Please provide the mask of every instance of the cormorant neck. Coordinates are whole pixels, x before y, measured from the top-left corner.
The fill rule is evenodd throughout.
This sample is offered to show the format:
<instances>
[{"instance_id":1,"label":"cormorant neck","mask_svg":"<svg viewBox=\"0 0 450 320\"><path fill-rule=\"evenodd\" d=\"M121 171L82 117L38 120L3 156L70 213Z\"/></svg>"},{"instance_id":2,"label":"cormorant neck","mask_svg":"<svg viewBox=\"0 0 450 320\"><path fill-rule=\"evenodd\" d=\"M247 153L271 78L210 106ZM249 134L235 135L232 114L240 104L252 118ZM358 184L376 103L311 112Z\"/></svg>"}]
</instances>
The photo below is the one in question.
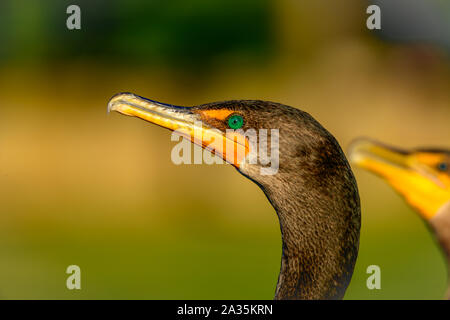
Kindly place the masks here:
<instances>
[{"instance_id":1,"label":"cormorant neck","mask_svg":"<svg viewBox=\"0 0 450 320\"><path fill-rule=\"evenodd\" d=\"M282 255L281 268L276 290L275 299L342 299L352 275L358 251L359 241L360 219L359 197L355 181L349 168L345 168L340 179L325 179L314 185L310 185L309 181L320 181L315 177L298 177L294 179L290 174L290 180L283 179L283 183L268 186L263 189L276 211L279 219L282 236Z\"/></svg>"},{"instance_id":2,"label":"cormorant neck","mask_svg":"<svg viewBox=\"0 0 450 320\"><path fill-rule=\"evenodd\" d=\"M446 258L448 273L448 286L446 296L446 298L450 300L450 202L448 202L444 205L443 205L433 218L430 219L430 223L434 229L435 233L437 239L440 244Z\"/></svg>"},{"instance_id":3,"label":"cormorant neck","mask_svg":"<svg viewBox=\"0 0 450 320\"><path fill-rule=\"evenodd\" d=\"M261 166L248 163L244 163L239 170L259 185L265 193L278 215L282 237L282 262L275 295L275 299L338 299L343 297L352 275L358 252L360 227L360 205L357 185L349 164L336 139L324 128L308 114L297 109L276 105L283 113L273 117L274 121L284 124L280 127L278 147L270 145L269 150L279 156L277 173L272 175L264 175L260 173Z\"/></svg>"}]
</instances>

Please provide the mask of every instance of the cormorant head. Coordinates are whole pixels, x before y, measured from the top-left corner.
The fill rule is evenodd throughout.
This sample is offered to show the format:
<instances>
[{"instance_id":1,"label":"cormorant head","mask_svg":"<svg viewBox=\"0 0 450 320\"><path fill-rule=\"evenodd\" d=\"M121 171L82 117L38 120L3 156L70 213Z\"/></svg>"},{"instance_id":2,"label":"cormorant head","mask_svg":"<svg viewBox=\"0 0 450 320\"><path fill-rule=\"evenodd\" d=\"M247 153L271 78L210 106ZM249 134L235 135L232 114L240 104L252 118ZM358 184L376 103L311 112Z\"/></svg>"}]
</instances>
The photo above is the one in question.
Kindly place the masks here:
<instances>
[{"instance_id":1,"label":"cormorant head","mask_svg":"<svg viewBox=\"0 0 450 320\"><path fill-rule=\"evenodd\" d=\"M434 149L419 149L407 151L387 146L383 144L367 139L357 139L352 144L350 148L350 160L359 166L382 177L397 191L403 196L410 205L419 211L423 218L427 220L431 219L446 203L450 202L450 151Z\"/></svg>"},{"instance_id":2,"label":"cormorant head","mask_svg":"<svg viewBox=\"0 0 450 320\"><path fill-rule=\"evenodd\" d=\"M108 108L126 115L138 117L171 130L177 130L180 135L213 152L260 186L276 211L279 219L283 243L283 255L280 274L276 292L276 299L310 298L341 299L350 280L355 263L359 245L360 213L359 197L355 180L349 165L336 139L306 112L284 105L267 101L251 100L237 100L211 103L189 108L164 104L127 93L122 93L111 98Z\"/></svg>"},{"instance_id":3,"label":"cormorant head","mask_svg":"<svg viewBox=\"0 0 450 320\"><path fill-rule=\"evenodd\" d=\"M289 184L293 177L313 175L319 179L309 179L305 182L319 181L323 186L323 181L334 182L329 177L338 176L341 172L337 169L342 167L346 161L336 140L316 121L308 114L297 109L277 103L255 100L237 100L211 103L192 107L182 107L162 103L141 97L131 93L121 93L112 97L108 105L108 111L115 111L130 116L134 116L174 131L206 149L210 150L222 159L236 167L240 172L262 186L273 187Z\"/></svg>"}]
</instances>

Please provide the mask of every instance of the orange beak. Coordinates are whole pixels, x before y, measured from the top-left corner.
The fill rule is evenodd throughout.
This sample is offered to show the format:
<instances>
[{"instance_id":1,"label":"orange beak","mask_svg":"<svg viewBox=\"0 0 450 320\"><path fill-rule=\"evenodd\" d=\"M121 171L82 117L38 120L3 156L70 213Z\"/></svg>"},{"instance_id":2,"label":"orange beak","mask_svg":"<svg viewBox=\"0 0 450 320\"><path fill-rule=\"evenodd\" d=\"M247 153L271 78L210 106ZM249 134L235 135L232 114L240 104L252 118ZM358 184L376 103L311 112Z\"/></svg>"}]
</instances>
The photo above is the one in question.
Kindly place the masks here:
<instances>
[{"instance_id":1,"label":"orange beak","mask_svg":"<svg viewBox=\"0 0 450 320\"><path fill-rule=\"evenodd\" d=\"M133 116L155 124L168 129L174 131L181 136L221 157L222 159L238 168L249 152L249 143L245 136L237 131L235 132L223 132L215 128L200 120L200 116L191 110L193 108L170 105L147 99L131 93L121 93L112 97L108 104L108 112L115 111L128 116Z\"/></svg>"}]
</instances>

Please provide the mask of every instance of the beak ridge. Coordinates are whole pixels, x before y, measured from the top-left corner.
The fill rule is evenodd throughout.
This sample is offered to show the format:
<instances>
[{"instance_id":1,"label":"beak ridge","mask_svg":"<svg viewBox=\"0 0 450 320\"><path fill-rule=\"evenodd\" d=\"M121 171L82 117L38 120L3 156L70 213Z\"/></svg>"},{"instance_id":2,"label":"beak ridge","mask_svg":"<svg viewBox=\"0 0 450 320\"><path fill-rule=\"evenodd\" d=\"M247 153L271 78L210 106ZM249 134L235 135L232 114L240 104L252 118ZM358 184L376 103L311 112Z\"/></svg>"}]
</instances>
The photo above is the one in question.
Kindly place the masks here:
<instances>
[{"instance_id":1,"label":"beak ridge","mask_svg":"<svg viewBox=\"0 0 450 320\"><path fill-rule=\"evenodd\" d=\"M199 115L193 112L191 107L184 107L167 104L148 99L134 94L125 92L114 95L110 100L108 104L108 112L115 111L128 116L133 116L155 124L173 131L177 131L178 134L207 149L215 151L226 161L238 167L248 153L248 142L244 137L239 135L231 137L201 120ZM226 148L227 142L236 148Z\"/></svg>"},{"instance_id":2,"label":"beak ridge","mask_svg":"<svg viewBox=\"0 0 450 320\"><path fill-rule=\"evenodd\" d=\"M351 162L360 165L366 161L372 161L381 162L403 168L409 167L408 158L409 153L406 151L388 146L370 139L366 138L359 138L352 142L349 148L349 154Z\"/></svg>"}]
</instances>

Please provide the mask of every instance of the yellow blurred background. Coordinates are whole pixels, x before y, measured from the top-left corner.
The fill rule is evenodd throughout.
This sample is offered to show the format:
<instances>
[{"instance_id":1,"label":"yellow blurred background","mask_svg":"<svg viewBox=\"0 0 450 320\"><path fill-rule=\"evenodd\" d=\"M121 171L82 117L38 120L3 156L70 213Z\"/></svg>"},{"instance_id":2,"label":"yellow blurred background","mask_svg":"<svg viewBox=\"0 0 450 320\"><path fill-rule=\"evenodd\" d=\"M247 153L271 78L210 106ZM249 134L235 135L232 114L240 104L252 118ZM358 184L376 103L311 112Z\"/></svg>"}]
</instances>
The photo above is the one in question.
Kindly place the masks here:
<instances>
[{"instance_id":1,"label":"yellow blurred background","mask_svg":"<svg viewBox=\"0 0 450 320\"><path fill-rule=\"evenodd\" d=\"M403 41L366 28L366 1L244 1L148 1L49 1L35 2L7 0L0 5L0 275L0 299L272 299L280 266L281 242L277 216L260 189L227 165L175 165L170 161L171 143L170 132L136 119L106 113L106 105L111 95L125 90L163 102L187 106L227 99L260 99L280 102L309 112L336 136L344 150L354 137L367 136L404 148L423 146L450 147L450 79L449 48L437 41ZM381 180L355 167L362 203L362 228L359 258L346 299L440 299L446 288L446 264L429 231L419 217ZM82 30L68 31L65 25L67 5L79 4L82 14ZM66 289L66 267L73 264L81 267L82 290ZM368 290L366 268L373 264L381 266L381 290ZM444 6L439 10L449 18L450 8L444 2L428 2Z\"/></svg>"}]
</instances>

